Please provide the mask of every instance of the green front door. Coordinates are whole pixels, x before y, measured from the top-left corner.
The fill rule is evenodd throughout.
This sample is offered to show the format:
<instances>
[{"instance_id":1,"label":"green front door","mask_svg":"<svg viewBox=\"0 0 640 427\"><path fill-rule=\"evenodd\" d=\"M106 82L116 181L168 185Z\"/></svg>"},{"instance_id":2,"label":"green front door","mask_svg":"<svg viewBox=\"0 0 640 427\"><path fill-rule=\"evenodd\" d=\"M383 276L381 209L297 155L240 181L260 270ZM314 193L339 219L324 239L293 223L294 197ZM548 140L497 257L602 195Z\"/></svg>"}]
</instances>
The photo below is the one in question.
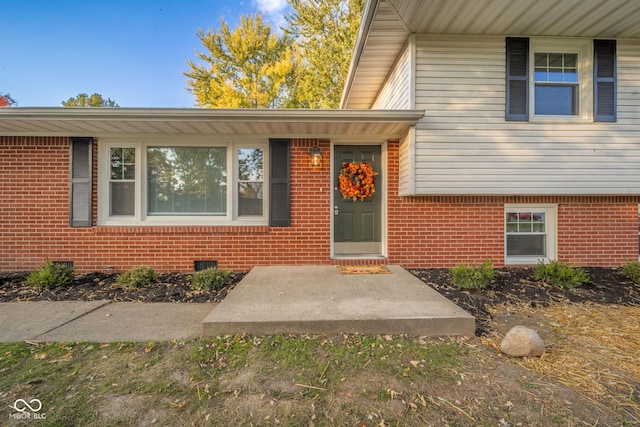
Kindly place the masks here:
<instances>
[{"instance_id":1,"label":"green front door","mask_svg":"<svg viewBox=\"0 0 640 427\"><path fill-rule=\"evenodd\" d=\"M353 254L351 255L366 254L380 255L382 251L381 238L382 173L381 146L349 145L335 145L334 153L334 254L339 255ZM377 172L375 187L375 193L362 201L358 200L344 199L339 189L339 176L344 164L352 162L365 162L373 166L373 171Z\"/></svg>"}]
</instances>

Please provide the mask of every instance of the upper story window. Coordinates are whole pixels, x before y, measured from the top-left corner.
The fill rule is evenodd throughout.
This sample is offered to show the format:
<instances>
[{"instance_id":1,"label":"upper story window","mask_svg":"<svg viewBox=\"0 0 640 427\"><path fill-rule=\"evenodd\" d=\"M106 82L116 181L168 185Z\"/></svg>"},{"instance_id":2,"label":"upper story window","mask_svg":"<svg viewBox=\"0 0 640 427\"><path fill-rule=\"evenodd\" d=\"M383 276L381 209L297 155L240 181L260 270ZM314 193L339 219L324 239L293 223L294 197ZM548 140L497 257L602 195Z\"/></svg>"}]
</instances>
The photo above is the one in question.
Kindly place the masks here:
<instances>
[{"instance_id":1,"label":"upper story window","mask_svg":"<svg viewBox=\"0 0 640 427\"><path fill-rule=\"evenodd\" d=\"M506 38L506 119L516 121L543 120L575 120L616 121L616 42L612 40Z\"/></svg>"},{"instance_id":2,"label":"upper story window","mask_svg":"<svg viewBox=\"0 0 640 427\"><path fill-rule=\"evenodd\" d=\"M99 153L98 196L98 222L103 225L134 224L199 225L233 223L237 221L259 225L268 223L265 190L265 163L266 143L246 143L234 142L220 145L203 142L195 144L183 145L153 142L106 142L101 144Z\"/></svg>"},{"instance_id":3,"label":"upper story window","mask_svg":"<svg viewBox=\"0 0 640 427\"><path fill-rule=\"evenodd\" d=\"M580 111L580 104L579 100L580 90L578 67L578 53L541 52L534 52L534 115L554 115L577 116Z\"/></svg>"}]
</instances>

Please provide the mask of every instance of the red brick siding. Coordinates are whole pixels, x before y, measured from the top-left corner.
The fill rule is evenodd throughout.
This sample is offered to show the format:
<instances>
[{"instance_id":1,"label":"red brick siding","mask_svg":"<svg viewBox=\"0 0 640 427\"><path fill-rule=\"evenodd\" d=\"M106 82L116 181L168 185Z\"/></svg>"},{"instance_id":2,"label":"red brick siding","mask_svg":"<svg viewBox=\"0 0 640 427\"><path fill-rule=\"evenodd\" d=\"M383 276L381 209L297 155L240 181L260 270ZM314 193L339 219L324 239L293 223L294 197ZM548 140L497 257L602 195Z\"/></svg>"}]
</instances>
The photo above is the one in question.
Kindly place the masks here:
<instances>
[{"instance_id":1,"label":"red brick siding","mask_svg":"<svg viewBox=\"0 0 640 427\"><path fill-rule=\"evenodd\" d=\"M638 203L608 202L598 197L591 200L577 200L572 203L562 204L558 207L558 258L577 265L618 266L629 260L638 260Z\"/></svg>"},{"instance_id":2,"label":"red brick siding","mask_svg":"<svg viewBox=\"0 0 640 427\"><path fill-rule=\"evenodd\" d=\"M408 267L451 267L459 263L480 263L490 258L496 266L504 266L504 204L558 204L558 259L575 265L588 266L619 266L628 260L638 259L638 196L446 196L398 197L398 144L390 141L388 159L389 192L388 215L388 261Z\"/></svg>"},{"instance_id":3,"label":"red brick siding","mask_svg":"<svg viewBox=\"0 0 640 427\"><path fill-rule=\"evenodd\" d=\"M326 220L330 213L330 196L329 161L319 170L310 170L308 163L308 152L316 140L295 140L292 144L292 227L256 227L234 226L210 227L110 227L72 228L68 226L69 158L69 142L67 138L22 138L0 137L0 254L0 270L31 270L48 259L59 261L73 261L76 271L106 270L108 266L119 272L143 264L165 271L192 271L194 260L218 260L219 266L245 272L255 265L280 264L320 264L329 262L330 225ZM94 224L97 218L97 150L94 150ZM329 141L317 141L325 158L329 159Z\"/></svg>"},{"instance_id":4,"label":"red brick siding","mask_svg":"<svg viewBox=\"0 0 640 427\"><path fill-rule=\"evenodd\" d=\"M68 218L69 160L68 140L64 138L50 138L0 137L0 266L3 270L28 269L41 263L48 255L48 248L64 242L64 238L69 236ZM69 259L74 251L67 248L60 248L61 254Z\"/></svg>"},{"instance_id":5,"label":"red brick siding","mask_svg":"<svg viewBox=\"0 0 640 427\"><path fill-rule=\"evenodd\" d=\"M398 197L398 143L388 143L388 260L330 260L330 197L334 180L330 178L330 141L292 140L292 227L203 226L193 227L110 227L72 228L68 226L69 158L69 142L67 138L20 137L0 137L0 271L31 270L46 260L73 261L77 272L105 270L108 266L119 272L143 264L165 271L192 271L194 260L218 260L219 266L245 272L255 265L282 264L346 264L380 262L396 263L408 267L448 267L460 262L481 262L489 257L499 266L504 258L503 211L505 203L558 203L558 258L579 265L615 266L638 256L638 197L517 197ZM311 170L308 165L308 149L317 143L323 152L324 162L321 170ZM94 172L94 223L97 216L97 179ZM94 171L97 171L97 151L94 150Z\"/></svg>"}]
</instances>

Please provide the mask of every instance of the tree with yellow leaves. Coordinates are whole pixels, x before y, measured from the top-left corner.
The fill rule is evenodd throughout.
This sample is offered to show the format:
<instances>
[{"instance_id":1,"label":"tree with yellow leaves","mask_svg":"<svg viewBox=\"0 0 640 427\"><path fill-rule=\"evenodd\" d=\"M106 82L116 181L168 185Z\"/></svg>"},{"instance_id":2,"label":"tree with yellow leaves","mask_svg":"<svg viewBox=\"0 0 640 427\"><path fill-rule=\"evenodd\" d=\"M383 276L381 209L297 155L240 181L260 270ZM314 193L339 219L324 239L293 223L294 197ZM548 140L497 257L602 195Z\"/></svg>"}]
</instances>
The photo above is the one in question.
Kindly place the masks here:
<instances>
[{"instance_id":1,"label":"tree with yellow leaves","mask_svg":"<svg viewBox=\"0 0 640 427\"><path fill-rule=\"evenodd\" d=\"M187 61L190 71L184 73L188 78L189 89L194 95L198 106L216 108L283 108L291 106L289 102L294 73L294 55L291 47L292 41L288 36L272 33L270 25L264 23L261 15L257 14L252 16L242 16L240 24L232 32L222 18L219 31L212 28L205 32L198 30L198 37L208 52L204 53L197 52L197 57L201 62L197 64L191 61Z\"/></svg>"},{"instance_id":2,"label":"tree with yellow leaves","mask_svg":"<svg viewBox=\"0 0 640 427\"><path fill-rule=\"evenodd\" d=\"M288 0L292 10L286 18L288 25L285 29L285 33L297 40L299 58L296 79L297 85L292 94L296 104L302 108L338 108L350 64L364 6L364 0Z\"/></svg>"}]
</instances>

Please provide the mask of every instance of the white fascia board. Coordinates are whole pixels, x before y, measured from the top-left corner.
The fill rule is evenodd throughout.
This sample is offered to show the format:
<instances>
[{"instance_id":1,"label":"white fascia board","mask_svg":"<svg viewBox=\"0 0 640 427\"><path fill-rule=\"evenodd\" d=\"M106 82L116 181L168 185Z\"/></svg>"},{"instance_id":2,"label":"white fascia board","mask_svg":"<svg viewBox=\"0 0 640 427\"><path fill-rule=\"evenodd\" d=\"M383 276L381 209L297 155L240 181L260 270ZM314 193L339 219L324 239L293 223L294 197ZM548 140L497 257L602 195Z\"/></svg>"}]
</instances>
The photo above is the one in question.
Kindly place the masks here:
<instances>
[{"instance_id":1,"label":"white fascia board","mask_svg":"<svg viewBox=\"0 0 640 427\"><path fill-rule=\"evenodd\" d=\"M378 7L379 0L367 0L364 9L362 18L351 61L341 98L340 109L345 109L348 104L351 89L360 60L362 54Z\"/></svg>"},{"instance_id":2,"label":"white fascia board","mask_svg":"<svg viewBox=\"0 0 640 427\"><path fill-rule=\"evenodd\" d=\"M113 121L121 120L132 121L196 121L200 120L213 121L225 121L302 122L396 122L401 123L419 121L424 115L424 110L372 110L368 109L348 110L274 109L187 109L147 108L77 108L55 107L47 108L20 107L0 109L0 121L11 120L84 120Z\"/></svg>"}]
</instances>

